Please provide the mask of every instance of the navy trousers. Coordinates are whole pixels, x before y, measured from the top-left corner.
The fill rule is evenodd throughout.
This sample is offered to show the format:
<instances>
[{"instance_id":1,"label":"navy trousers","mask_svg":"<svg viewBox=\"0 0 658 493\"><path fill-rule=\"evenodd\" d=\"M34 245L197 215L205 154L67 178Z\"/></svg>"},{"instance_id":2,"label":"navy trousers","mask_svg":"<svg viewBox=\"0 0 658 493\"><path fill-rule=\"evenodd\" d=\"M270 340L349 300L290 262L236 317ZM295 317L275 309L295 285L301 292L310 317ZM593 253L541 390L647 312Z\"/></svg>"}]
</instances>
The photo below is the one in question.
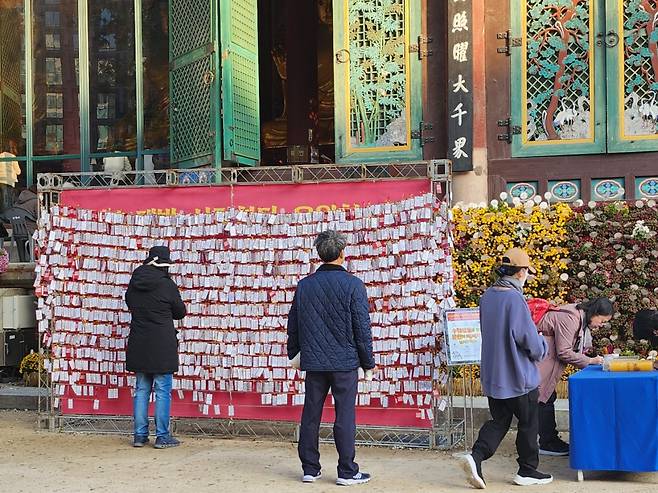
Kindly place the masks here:
<instances>
[{"instance_id":1,"label":"navy trousers","mask_svg":"<svg viewBox=\"0 0 658 493\"><path fill-rule=\"evenodd\" d=\"M339 456L338 467L338 477L345 478L351 478L359 472L358 464L354 463L355 453L355 436L356 432L355 415L355 403L357 392L358 370L340 372L306 372L305 389L305 399L301 423L298 450L304 474L315 475L321 470L319 447L319 430L323 407L330 388L335 402L335 412L336 416L333 429L336 448Z\"/></svg>"}]
</instances>

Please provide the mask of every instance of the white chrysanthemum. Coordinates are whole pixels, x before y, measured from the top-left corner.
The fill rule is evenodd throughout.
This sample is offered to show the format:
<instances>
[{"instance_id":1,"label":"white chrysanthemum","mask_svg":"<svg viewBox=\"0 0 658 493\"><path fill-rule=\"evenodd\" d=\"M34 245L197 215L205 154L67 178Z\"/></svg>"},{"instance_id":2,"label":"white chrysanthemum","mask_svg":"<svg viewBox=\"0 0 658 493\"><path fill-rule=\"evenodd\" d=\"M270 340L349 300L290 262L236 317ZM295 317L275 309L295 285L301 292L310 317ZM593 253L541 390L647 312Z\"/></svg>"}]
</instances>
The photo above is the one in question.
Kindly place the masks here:
<instances>
[{"instance_id":1,"label":"white chrysanthemum","mask_svg":"<svg viewBox=\"0 0 658 493\"><path fill-rule=\"evenodd\" d=\"M540 209L545 210L547 210L549 208L549 204L546 202L542 201L539 205Z\"/></svg>"},{"instance_id":2,"label":"white chrysanthemum","mask_svg":"<svg viewBox=\"0 0 658 493\"><path fill-rule=\"evenodd\" d=\"M497 208L499 204L498 200L494 199L493 198L490 203L492 207Z\"/></svg>"},{"instance_id":3,"label":"white chrysanthemum","mask_svg":"<svg viewBox=\"0 0 658 493\"><path fill-rule=\"evenodd\" d=\"M563 281L567 281L569 279L569 275L567 273L563 273L560 275L560 279Z\"/></svg>"},{"instance_id":4,"label":"white chrysanthemum","mask_svg":"<svg viewBox=\"0 0 658 493\"><path fill-rule=\"evenodd\" d=\"M546 192L544 195L544 199L548 201L550 201L552 197L553 199L553 194L550 192Z\"/></svg>"},{"instance_id":5,"label":"white chrysanthemum","mask_svg":"<svg viewBox=\"0 0 658 493\"><path fill-rule=\"evenodd\" d=\"M504 201L506 201L508 197L508 196L507 192L502 192L500 195L500 199Z\"/></svg>"},{"instance_id":6,"label":"white chrysanthemum","mask_svg":"<svg viewBox=\"0 0 658 493\"><path fill-rule=\"evenodd\" d=\"M643 208L644 206L644 202L641 200L637 200L635 203L636 207L639 208Z\"/></svg>"},{"instance_id":7,"label":"white chrysanthemum","mask_svg":"<svg viewBox=\"0 0 658 493\"><path fill-rule=\"evenodd\" d=\"M635 224L632 234L633 239L643 239L651 234L651 229L647 226L643 220L638 220Z\"/></svg>"},{"instance_id":8,"label":"white chrysanthemum","mask_svg":"<svg viewBox=\"0 0 658 493\"><path fill-rule=\"evenodd\" d=\"M539 195L535 195L535 197L533 199L536 204L540 204L542 200L542 197Z\"/></svg>"},{"instance_id":9,"label":"white chrysanthemum","mask_svg":"<svg viewBox=\"0 0 658 493\"><path fill-rule=\"evenodd\" d=\"M520 199L523 200L527 200L528 198L529 197L527 192L522 192L520 195Z\"/></svg>"}]
</instances>

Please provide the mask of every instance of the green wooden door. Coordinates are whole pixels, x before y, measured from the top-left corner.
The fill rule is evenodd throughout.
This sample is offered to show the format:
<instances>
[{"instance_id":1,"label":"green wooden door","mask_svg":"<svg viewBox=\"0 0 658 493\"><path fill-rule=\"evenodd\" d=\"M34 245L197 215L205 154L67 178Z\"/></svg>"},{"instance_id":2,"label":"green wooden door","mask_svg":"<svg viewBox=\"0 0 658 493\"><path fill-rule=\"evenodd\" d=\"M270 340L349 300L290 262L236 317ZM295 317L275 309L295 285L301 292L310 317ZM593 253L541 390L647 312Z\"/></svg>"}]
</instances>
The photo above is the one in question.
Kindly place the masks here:
<instances>
[{"instance_id":1,"label":"green wooden door","mask_svg":"<svg viewBox=\"0 0 658 493\"><path fill-rule=\"evenodd\" d=\"M260 160L260 132L258 59L257 0L221 0L220 22L221 40L222 105L223 155L225 160L245 165L257 165Z\"/></svg>"},{"instance_id":2,"label":"green wooden door","mask_svg":"<svg viewBox=\"0 0 658 493\"><path fill-rule=\"evenodd\" d=\"M418 54L412 52L412 45L417 43L420 32L421 0L334 0L334 49L336 160L342 162L418 159L422 157L420 141L411 137L419 128L422 118L421 65Z\"/></svg>"},{"instance_id":3,"label":"green wooden door","mask_svg":"<svg viewBox=\"0 0 658 493\"><path fill-rule=\"evenodd\" d=\"M212 164L221 167L221 147L219 138L220 120L219 98L218 27L218 0L169 0L170 104L170 154L172 167L194 167Z\"/></svg>"},{"instance_id":4,"label":"green wooden door","mask_svg":"<svg viewBox=\"0 0 658 493\"><path fill-rule=\"evenodd\" d=\"M520 47L512 47L512 81L511 88L512 110L512 125L519 129L513 133L513 156L526 156L581 154L606 152L606 135L604 50L596 44L596 34L605 21L601 0L512 0L512 39L520 39Z\"/></svg>"},{"instance_id":5,"label":"green wooden door","mask_svg":"<svg viewBox=\"0 0 658 493\"><path fill-rule=\"evenodd\" d=\"M24 105L22 101L22 94L24 94L21 70L21 52L22 32L19 28L22 24L19 9L1 9L0 15L0 134L5 140L0 142L0 151L10 151L8 140L13 140L17 145L22 139L22 128ZM12 151L18 154L17 150Z\"/></svg>"},{"instance_id":6,"label":"green wooden door","mask_svg":"<svg viewBox=\"0 0 658 493\"><path fill-rule=\"evenodd\" d=\"M608 152L658 151L658 2L654 0L606 0L607 24L605 34L601 39L606 51L608 83Z\"/></svg>"}]
</instances>

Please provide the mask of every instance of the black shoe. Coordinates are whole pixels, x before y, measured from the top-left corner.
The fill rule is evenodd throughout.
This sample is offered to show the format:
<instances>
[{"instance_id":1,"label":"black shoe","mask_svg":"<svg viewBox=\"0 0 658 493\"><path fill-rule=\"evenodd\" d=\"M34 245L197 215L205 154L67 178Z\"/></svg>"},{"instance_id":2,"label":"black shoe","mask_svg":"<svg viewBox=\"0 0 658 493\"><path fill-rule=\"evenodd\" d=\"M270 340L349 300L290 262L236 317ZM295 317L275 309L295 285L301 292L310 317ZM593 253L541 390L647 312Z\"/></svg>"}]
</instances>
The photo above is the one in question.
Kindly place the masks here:
<instances>
[{"instance_id":1,"label":"black shoe","mask_svg":"<svg viewBox=\"0 0 658 493\"><path fill-rule=\"evenodd\" d=\"M133 443L133 447L139 448L144 447L148 442L149 444L149 439L148 437L140 436L135 436L134 439Z\"/></svg>"},{"instance_id":2,"label":"black shoe","mask_svg":"<svg viewBox=\"0 0 658 493\"><path fill-rule=\"evenodd\" d=\"M543 445L540 445L539 454L547 456L569 456L569 444L565 442L558 437L547 444Z\"/></svg>"},{"instance_id":3,"label":"black shoe","mask_svg":"<svg viewBox=\"0 0 658 493\"><path fill-rule=\"evenodd\" d=\"M336 483L337 485L344 486L350 486L369 482L371 478L370 474L360 472L350 478L344 478L338 477Z\"/></svg>"},{"instance_id":4,"label":"black shoe","mask_svg":"<svg viewBox=\"0 0 658 493\"><path fill-rule=\"evenodd\" d=\"M470 485L477 489L485 489L486 487L481 468L481 462L476 460L471 454L466 454L459 457L462 462L462 468L467 475L467 480Z\"/></svg>"},{"instance_id":5,"label":"black shoe","mask_svg":"<svg viewBox=\"0 0 658 493\"><path fill-rule=\"evenodd\" d=\"M513 480L514 484L521 486L540 485L550 484L553 480L553 476L534 470L536 471L525 472L523 473L519 472Z\"/></svg>"},{"instance_id":6,"label":"black shoe","mask_svg":"<svg viewBox=\"0 0 658 493\"><path fill-rule=\"evenodd\" d=\"M171 448L176 447L180 445L180 441L175 438L171 436L166 437L158 437L154 445L154 448L159 449Z\"/></svg>"}]
</instances>

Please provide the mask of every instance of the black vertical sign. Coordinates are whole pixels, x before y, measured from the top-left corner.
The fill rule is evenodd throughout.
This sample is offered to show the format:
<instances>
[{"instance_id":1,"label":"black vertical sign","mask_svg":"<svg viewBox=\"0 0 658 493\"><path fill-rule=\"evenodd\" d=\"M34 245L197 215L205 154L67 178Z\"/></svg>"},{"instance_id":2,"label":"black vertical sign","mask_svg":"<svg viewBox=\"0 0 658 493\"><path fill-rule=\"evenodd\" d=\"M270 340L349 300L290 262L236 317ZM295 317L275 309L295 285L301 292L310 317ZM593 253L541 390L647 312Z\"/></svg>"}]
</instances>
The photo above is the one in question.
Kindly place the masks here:
<instances>
[{"instance_id":1,"label":"black vertical sign","mask_svg":"<svg viewBox=\"0 0 658 493\"><path fill-rule=\"evenodd\" d=\"M472 42L472 0L448 0L448 140L448 158L453 161L453 171L473 171L473 72L472 57L473 53Z\"/></svg>"}]
</instances>

